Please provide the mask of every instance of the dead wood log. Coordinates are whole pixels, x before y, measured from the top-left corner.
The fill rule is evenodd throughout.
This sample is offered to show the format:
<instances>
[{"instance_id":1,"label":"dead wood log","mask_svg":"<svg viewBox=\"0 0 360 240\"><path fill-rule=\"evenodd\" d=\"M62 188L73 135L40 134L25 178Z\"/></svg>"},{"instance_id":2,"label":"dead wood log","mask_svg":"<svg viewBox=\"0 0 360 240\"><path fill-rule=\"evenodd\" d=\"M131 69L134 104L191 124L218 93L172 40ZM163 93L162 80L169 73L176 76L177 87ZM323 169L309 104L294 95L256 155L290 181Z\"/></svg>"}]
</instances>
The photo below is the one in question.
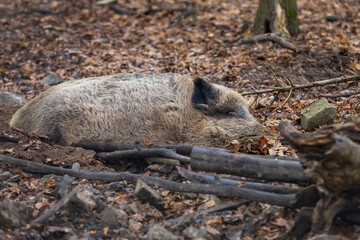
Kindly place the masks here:
<instances>
[{"instance_id":1,"label":"dead wood log","mask_svg":"<svg viewBox=\"0 0 360 240\"><path fill-rule=\"evenodd\" d=\"M118 152L102 153L98 153L94 156L106 162L111 162L136 158L155 157L163 157L177 160L183 163L190 163L190 158L181 155L176 153L172 150L168 149L157 148L153 148L149 149L127 150Z\"/></svg>"},{"instance_id":2,"label":"dead wood log","mask_svg":"<svg viewBox=\"0 0 360 240\"><path fill-rule=\"evenodd\" d=\"M354 211L359 209L360 203L360 145L358 144L360 139L360 120L344 124L333 125L309 134L302 134L289 124L284 122L279 124L278 129L284 138L289 141L292 146L298 150L301 158L301 162L305 169L305 174L312 182L316 184L320 196L313 213L312 218L312 229L317 232L328 231L331 227L334 220L337 216L345 216L344 212ZM294 206L300 207L294 201Z\"/></svg>"},{"instance_id":3,"label":"dead wood log","mask_svg":"<svg viewBox=\"0 0 360 240\"><path fill-rule=\"evenodd\" d=\"M239 155L213 149L198 147L194 147L191 156L191 162L190 164L193 169L240 176L255 179L259 179L269 181L275 181L292 183L296 183L300 185L305 185L307 181L302 168L299 162L292 161L278 160L277 161L260 157Z\"/></svg>"},{"instance_id":4,"label":"dead wood log","mask_svg":"<svg viewBox=\"0 0 360 240\"><path fill-rule=\"evenodd\" d=\"M298 191L299 190L287 187L279 186L263 183L251 182L237 181L230 179L224 178L220 178L220 184L225 185L237 186L250 189L262 191L275 193L282 194L288 194L297 193ZM181 176L190 180L193 182L207 184L215 184L215 177L191 171L184 168L178 167L177 168L178 171Z\"/></svg>"},{"instance_id":5,"label":"dead wood log","mask_svg":"<svg viewBox=\"0 0 360 240\"><path fill-rule=\"evenodd\" d=\"M291 202L294 200L295 194L277 194L232 186L208 184L184 184L149 176L143 176L126 172L119 173L101 172L93 172L81 170L76 171L71 169L65 169L15 158L0 154L0 162L4 162L9 164L18 166L23 168L35 170L37 172L43 172L47 174L56 174L63 175L65 174L82 179L106 181L108 182L115 181L121 181L125 180L131 182L136 182L139 178L148 184L148 185L160 187L179 192L185 192L209 194L226 197L237 197L249 200L282 206L291 207Z\"/></svg>"},{"instance_id":6,"label":"dead wood log","mask_svg":"<svg viewBox=\"0 0 360 240\"><path fill-rule=\"evenodd\" d=\"M263 34L260 34L258 35L245 38L241 38L235 41L239 43L241 46L241 44L258 43L262 42L269 41L273 42L284 48L289 49L295 52L297 52L299 51L296 45L293 44L287 41L283 38L273 33L267 33Z\"/></svg>"}]
</instances>

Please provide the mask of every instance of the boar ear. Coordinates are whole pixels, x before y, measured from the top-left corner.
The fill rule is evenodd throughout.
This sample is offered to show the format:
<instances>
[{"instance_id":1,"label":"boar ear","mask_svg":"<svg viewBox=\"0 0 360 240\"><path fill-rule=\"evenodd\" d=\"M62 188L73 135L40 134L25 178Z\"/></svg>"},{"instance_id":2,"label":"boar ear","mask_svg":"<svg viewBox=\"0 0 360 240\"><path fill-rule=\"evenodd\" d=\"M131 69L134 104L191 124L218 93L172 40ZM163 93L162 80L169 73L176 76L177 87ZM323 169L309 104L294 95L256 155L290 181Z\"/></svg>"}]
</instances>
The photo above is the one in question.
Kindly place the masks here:
<instances>
[{"instance_id":1,"label":"boar ear","mask_svg":"<svg viewBox=\"0 0 360 240\"><path fill-rule=\"evenodd\" d=\"M209 106L215 105L217 103L218 99L218 95L216 87L212 84L201 78L197 78L193 80L194 84L194 90L192 98L192 102L194 105L196 107L203 110L207 110Z\"/></svg>"}]
</instances>

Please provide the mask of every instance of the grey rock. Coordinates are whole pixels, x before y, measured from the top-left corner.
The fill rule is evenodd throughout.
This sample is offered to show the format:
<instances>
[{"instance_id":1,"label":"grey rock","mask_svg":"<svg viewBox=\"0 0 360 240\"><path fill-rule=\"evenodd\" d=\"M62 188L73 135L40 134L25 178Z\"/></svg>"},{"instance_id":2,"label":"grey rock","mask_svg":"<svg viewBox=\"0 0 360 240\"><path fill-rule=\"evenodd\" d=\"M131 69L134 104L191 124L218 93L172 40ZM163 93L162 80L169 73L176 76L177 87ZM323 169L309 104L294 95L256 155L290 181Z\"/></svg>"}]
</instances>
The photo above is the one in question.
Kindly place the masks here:
<instances>
[{"instance_id":1,"label":"grey rock","mask_svg":"<svg viewBox=\"0 0 360 240\"><path fill-rule=\"evenodd\" d=\"M94 199L95 199L95 196L92 188L88 187L83 187L85 188L80 188L76 193L71 199L71 204L70 208L75 211L81 211L90 212L98 207L97 206L97 205Z\"/></svg>"},{"instance_id":2,"label":"grey rock","mask_svg":"<svg viewBox=\"0 0 360 240\"><path fill-rule=\"evenodd\" d=\"M27 102L27 100L23 97L17 94L10 92L0 92L0 105L11 104L26 104Z\"/></svg>"},{"instance_id":3,"label":"grey rock","mask_svg":"<svg viewBox=\"0 0 360 240\"><path fill-rule=\"evenodd\" d=\"M150 240L175 240L179 239L179 238L167 230L163 227L157 224L156 224L150 228L147 234L147 239Z\"/></svg>"},{"instance_id":4,"label":"grey rock","mask_svg":"<svg viewBox=\"0 0 360 240\"><path fill-rule=\"evenodd\" d=\"M0 173L0 182L3 181L4 181L10 178L11 177L11 173L8 171L4 171Z\"/></svg>"},{"instance_id":5,"label":"grey rock","mask_svg":"<svg viewBox=\"0 0 360 240\"><path fill-rule=\"evenodd\" d=\"M165 202L162 196L157 192L140 179L137 182L134 194L137 197L142 201L144 201L148 202L155 207L160 210L162 210L164 207L165 206Z\"/></svg>"},{"instance_id":6,"label":"grey rock","mask_svg":"<svg viewBox=\"0 0 360 240\"><path fill-rule=\"evenodd\" d=\"M209 233L208 235L205 226L201 226L200 229L198 229L192 226L190 226L184 230L183 233L187 238L194 239L194 238L199 239L210 239Z\"/></svg>"},{"instance_id":7,"label":"grey rock","mask_svg":"<svg viewBox=\"0 0 360 240\"><path fill-rule=\"evenodd\" d=\"M109 228L116 229L123 225L127 225L128 220L128 216L126 212L125 211L121 209L117 209L111 206L107 206L101 214L101 219L100 221L103 227L104 225L104 227L108 226Z\"/></svg>"},{"instance_id":8,"label":"grey rock","mask_svg":"<svg viewBox=\"0 0 360 240\"><path fill-rule=\"evenodd\" d=\"M182 216L178 218L176 222L178 222L173 226L173 230L174 229L180 228L178 229L183 229L187 227L191 224L195 224L196 222L196 212L189 210L190 211L186 211Z\"/></svg>"},{"instance_id":9,"label":"grey rock","mask_svg":"<svg viewBox=\"0 0 360 240\"><path fill-rule=\"evenodd\" d=\"M341 240L341 237L334 235L323 234L315 236L308 240Z\"/></svg>"},{"instance_id":10,"label":"grey rock","mask_svg":"<svg viewBox=\"0 0 360 240\"><path fill-rule=\"evenodd\" d=\"M333 123L335 115L335 106L327 101L325 98L324 98L315 102L301 111L301 125L303 129L313 129L322 125L329 124Z\"/></svg>"},{"instance_id":11,"label":"grey rock","mask_svg":"<svg viewBox=\"0 0 360 240\"><path fill-rule=\"evenodd\" d=\"M59 83L63 82L63 80L57 73L51 72L41 80L40 83L46 85L53 86L59 84Z\"/></svg>"}]
</instances>

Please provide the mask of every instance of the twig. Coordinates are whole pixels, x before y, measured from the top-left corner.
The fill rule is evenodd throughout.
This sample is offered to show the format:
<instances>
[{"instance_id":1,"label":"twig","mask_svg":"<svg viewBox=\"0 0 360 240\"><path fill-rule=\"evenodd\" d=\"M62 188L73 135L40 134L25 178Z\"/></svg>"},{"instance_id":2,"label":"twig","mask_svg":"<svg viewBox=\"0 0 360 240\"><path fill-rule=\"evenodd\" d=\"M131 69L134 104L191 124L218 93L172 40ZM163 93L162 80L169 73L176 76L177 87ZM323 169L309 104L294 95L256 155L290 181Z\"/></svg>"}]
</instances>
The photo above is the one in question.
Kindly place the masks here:
<instances>
[{"instance_id":1,"label":"twig","mask_svg":"<svg viewBox=\"0 0 360 240\"><path fill-rule=\"evenodd\" d=\"M281 206L292 207L291 203L295 198L295 194L278 194L265 192L249 189L231 186L216 185L210 184L185 184L148 176L143 176L126 172L117 173L105 172L93 172L81 170L77 171L70 169L65 169L38 163L15 158L0 154L0 162L4 162L24 168L35 170L38 172L41 171L47 174L67 174L71 176L83 179L84 178L89 180L112 181L121 181L125 180L131 182L135 182L139 179L141 179L149 185L160 187L179 192L186 192L210 194L227 197L237 197L253 201L256 201Z\"/></svg>"},{"instance_id":2,"label":"twig","mask_svg":"<svg viewBox=\"0 0 360 240\"><path fill-rule=\"evenodd\" d=\"M358 90L354 90L350 93L346 93L342 94L334 95L320 94L321 97L334 98L345 97L349 97L355 95L360 94L360 89L356 89Z\"/></svg>"},{"instance_id":3,"label":"twig","mask_svg":"<svg viewBox=\"0 0 360 240\"><path fill-rule=\"evenodd\" d=\"M239 44L259 43L260 42L271 41L278 44L279 45L284 48L289 49L295 52L298 52L298 48L293 44L284 40L283 38L273 33L267 33L265 34L261 34L254 36L237 40Z\"/></svg>"},{"instance_id":4,"label":"twig","mask_svg":"<svg viewBox=\"0 0 360 240\"><path fill-rule=\"evenodd\" d=\"M269 70L271 73L274 79L279 85L281 87L283 87L288 86L286 84L282 82L278 79L273 71L267 64L263 63Z\"/></svg>"},{"instance_id":5,"label":"twig","mask_svg":"<svg viewBox=\"0 0 360 240\"><path fill-rule=\"evenodd\" d=\"M293 90L294 89L290 89L289 93L287 97L283 103L282 104L280 108L280 109L283 108L290 98L292 94Z\"/></svg>"},{"instance_id":6,"label":"twig","mask_svg":"<svg viewBox=\"0 0 360 240\"><path fill-rule=\"evenodd\" d=\"M279 92L277 91L283 92L290 91L291 89L295 90L300 89L305 89L320 86L326 86L326 85L339 83L353 81L359 81L360 79L360 75L356 75L354 76L345 76L337 78L330 79L319 81L309 83L301 85L288 86L284 87L273 87L269 89L258 90L249 92L244 92L240 94L245 95L249 95L266 93L273 92Z\"/></svg>"},{"instance_id":7,"label":"twig","mask_svg":"<svg viewBox=\"0 0 360 240\"><path fill-rule=\"evenodd\" d=\"M176 153L172 150L168 149L156 148L153 148L149 149L127 150L124 151L107 153L97 153L95 156L100 159L106 161L117 161L123 159L135 158L156 157L163 157L177 160L183 163L190 163L190 158L181 155Z\"/></svg>"}]
</instances>

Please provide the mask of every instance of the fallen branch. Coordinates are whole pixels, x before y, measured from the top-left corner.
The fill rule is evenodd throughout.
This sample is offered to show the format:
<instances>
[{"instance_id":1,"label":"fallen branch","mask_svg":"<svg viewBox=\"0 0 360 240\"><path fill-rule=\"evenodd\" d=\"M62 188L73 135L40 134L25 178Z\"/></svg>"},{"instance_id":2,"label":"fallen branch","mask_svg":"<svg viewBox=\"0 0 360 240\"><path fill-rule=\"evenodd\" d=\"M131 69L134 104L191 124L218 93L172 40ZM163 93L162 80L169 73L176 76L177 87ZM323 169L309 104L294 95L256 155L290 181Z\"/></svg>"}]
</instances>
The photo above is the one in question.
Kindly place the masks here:
<instances>
[{"instance_id":1,"label":"fallen branch","mask_svg":"<svg viewBox=\"0 0 360 240\"><path fill-rule=\"evenodd\" d=\"M290 207L292 206L291 202L295 199L295 194L278 194L231 186L208 184L184 184L149 176L143 176L126 172L119 173L101 172L93 172L81 170L76 171L76 170L60 168L15 158L0 154L0 162L5 162L9 164L36 171L37 172L41 171L47 174L56 174L61 175L65 174L82 179L106 181L106 182L121 181L125 180L131 182L137 182L138 178L150 185L165 188L173 191L209 194L226 197L237 197L253 201L261 202L276 205Z\"/></svg>"},{"instance_id":2,"label":"fallen branch","mask_svg":"<svg viewBox=\"0 0 360 240\"><path fill-rule=\"evenodd\" d=\"M31 222L31 225L39 223L43 223L56 214L56 212L60 210L63 206L67 205L67 204L78 191L81 187L81 185L77 185L72 191L67 194L56 203L49 209L48 209L41 215L35 219Z\"/></svg>"},{"instance_id":3,"label":"fallen branch","mask_svg":"<svg viewBox=\"0 0 360 240\"><path fill-rule=\"evenodd\" d=\"M241 186L241 187L256 190L281 194L289 194L296 193L299 191L296 189L281 186L271 185L271 184L251 182L237 181L230 179L224 178L220 178L220 182L222 185ZM215 177L191 171L184 168L178 167L177 168L178 171L181 176L190 180L193 182L201 183L206 184L215 184Z\"/></svg>"},{"instance_id":4,"label":"fallen branch","mask_svg":"<svg viewBox=\"0 0 360 240\"><path fill-rule=\"evenodd\" d=\"M256 43L268 41L271 41L278 44L279 45L284 48L289 49L295 52L298 52L298 48L293 44L287 41L281 37L273 33L264 33L266 34L261 34L254 36L240 39L236 40L240 45L243 44Z\"/></svg>"},{"instance_id":5,"label":"fallen branch","mask_svg":"<svg viewBox=\"0 0 360 240\"><path fill-rule=\"evenodd\" d=\"M256 156L247 156L229 153L220 150L201 147L194 147L191 156L191 167L198 170L235 175L255 179L259 179L269 181L275 181L296 183L300 185L306 185L307 181L300 163L295 161L273 160Z\"/></svg>"},{"instance_id":6,"label":"fallen branch","mask_svg":"<svg viewBox=\"0 0 360 240\"><path fill-rule=\"evenodd\" d=\"M115 151L132 150L142 148L161 148L172 149L176 151L176 153L183 155L190 155L191 152L193 147L192 145L146 145L134 144L136 145L124 144L123 143L116 141L113 140L109 141L102 142L94 141L89 141L76 143L72 144L74 147L80 147L86 149L93 150L97 152L111 152Z\"/></svg>"},{"instance_id":7,"label":"fallen branch","mask_svg":"<svg viewBox=\"0 0 360 240\"><path fill-rule=\"evenodd\" d=\"M107 162L119 161L120 160L135 158L156 157L163 157L177 160L183 163L190 163L190 159L191 158L180 155L169 149L156 148L153 148L149 149L127 150L124 151L107 153L96 153L95 157Z\"/></svg>"},{"instance_id":8,"label":"fallen branch","mask_svg":"<svg viewBox=\"0 0 360 240\"><path fill-rule=\"evenodd\" d=\"M351 96L360 94L360 90L358 89L356 90L352 90L352 92L348 93L346 93L334 95L320 94L321 97L334 98L345 97L349 97Z\"/></svg>"},{"instance_id":9,"label":"fallen branch","mask_svg":"<svg viewBox=\"0 0 360 240\"><path fill-rule=\"evenodd\" d=\"M244 95L249 95L266 93L273 92L286 92L291 90L304 89L321 86L325 86L327 85L340 83L352 81L359 81L360 79L360 75L355 75L351 76L345 76L337 78L330 79L319 81L309 83L300 85L287 86L279 87L272 87L269 89L257 90L249 92L244 92L240 94Z\"/></svg>"}]
</instances>

